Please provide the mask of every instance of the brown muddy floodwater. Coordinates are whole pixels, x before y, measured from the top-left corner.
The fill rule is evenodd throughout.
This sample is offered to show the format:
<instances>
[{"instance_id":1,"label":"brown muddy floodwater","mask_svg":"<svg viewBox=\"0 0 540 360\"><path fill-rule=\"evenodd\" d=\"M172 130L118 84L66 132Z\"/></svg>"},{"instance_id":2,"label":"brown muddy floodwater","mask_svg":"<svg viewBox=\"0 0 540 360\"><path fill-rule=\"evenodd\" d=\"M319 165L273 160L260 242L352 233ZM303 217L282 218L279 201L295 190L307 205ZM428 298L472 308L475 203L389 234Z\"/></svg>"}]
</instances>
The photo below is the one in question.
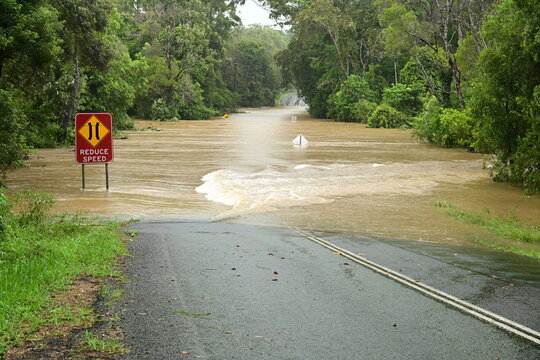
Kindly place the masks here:
<instances>
[{"instance_id":1,"label":"brown muddy floodwater","mask_svg":"<svg viewBox=\"0 0 540 360\"><path fill-rule=\"evenodd\" d=\"M505 216L510 210L522 221L540 223L540 198L525 196L521 190L506 184L493 183L483 165L483 156L460 149L444 149L420 143L412 139L410 131L365 128L362 124L343 123L309 118L302 107L275 109L251 109L226 119L202 121L182 121L170 123L137 122L139 128L154 127L160 130L126 132L128 139L115 141L115 160L110 166L111 191L105 191L104 165L87 166L87 190L81 190L81 166L75 163L74 149L66 148L39 151L31 157L28 168L15 170L8 178L8 186L13 190L31 187L38 191L52 193L58 200L56 211L62 213L82 212L122 218L162 217L184 219L207 219L295 227L317 230L358 233L376 237L389 237L421 241L467 244L478 238L492 236L476 226L465 224L446 215L444 210L433 205L438 201L447 201L465 210L481 211L487 208L492 213ZM308 146L299 147L292 144L292 140L301 132L309 142ZM297 116L299 121L292 123L291 116Z\"/></svg>"}]
</instances>

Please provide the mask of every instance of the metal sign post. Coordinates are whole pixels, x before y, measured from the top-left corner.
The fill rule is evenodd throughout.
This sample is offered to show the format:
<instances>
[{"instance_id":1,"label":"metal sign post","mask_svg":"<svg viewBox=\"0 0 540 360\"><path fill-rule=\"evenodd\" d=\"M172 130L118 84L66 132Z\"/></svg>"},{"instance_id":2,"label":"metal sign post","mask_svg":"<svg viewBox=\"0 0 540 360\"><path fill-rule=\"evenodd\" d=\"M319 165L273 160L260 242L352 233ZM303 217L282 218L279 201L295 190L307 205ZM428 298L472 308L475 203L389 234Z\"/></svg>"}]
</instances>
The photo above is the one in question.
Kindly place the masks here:
<instances>
[{"instance_id":1,"label":"metal sign post","mask_svg":"<svg viewBox=\"0 0 540 360\"><path fill-rule=\"evenodd\" d=\"M82 188L84 191L85 187L85 166L86 165L82 164Z\"/></svg>"},{"instance_id":2,"label":"metal sign post","mask_svg":"<svg viewBox=\"0 0 540 360\"><path fill-rule=\"evenodd\" d=\"M106 183L106 190L109 190L109 178L108 163L106 163L105 166Z\"/></svg>"},{"instance_id":3,"label":"metal sign post","mask_svg":"<svg viewBox=\"0 0 540 360\"><path fill-rule=\"evenodd\" d=\"M75 137L76 161L82 165L82 189L85 189L86 182L85 175L85 165L90 164L105 164L106 189L109 190L109 173L108 164L113 161L114 156L113 152L112 123L112 116L108 113L80 113L75 116Z\"/></svg>"}]
</instances>

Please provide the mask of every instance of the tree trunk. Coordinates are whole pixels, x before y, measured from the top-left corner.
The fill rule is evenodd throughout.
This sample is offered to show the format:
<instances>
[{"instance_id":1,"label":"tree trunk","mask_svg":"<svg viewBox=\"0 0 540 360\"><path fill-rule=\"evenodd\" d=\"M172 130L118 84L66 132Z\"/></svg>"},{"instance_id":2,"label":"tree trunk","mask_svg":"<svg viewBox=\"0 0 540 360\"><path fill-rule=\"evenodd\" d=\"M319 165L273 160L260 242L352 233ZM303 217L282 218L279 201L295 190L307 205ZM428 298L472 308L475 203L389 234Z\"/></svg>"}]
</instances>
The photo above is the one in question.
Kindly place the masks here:
<instances>
[{"instance_id":1,"label":"tree trunk","mask_svg":"<svg viewBox=\"0 0 540 360\"><path fill-rule=\"evenodd\" d=\"M465 103L461 87L461 74L458 68L455 60L451 54L449 58L449 63L451 67L453 79L454 79L454 84L456 92L460 105L460 106L463 110L465 107Z\"/></svg>"},{"instance_id":2,"label":"tree trunk","mask_svg":"<svg viewBox=\"0 0 540 360\"><path fill-rule=\"evenodd\" d=\"M395 81L395 85L397 85L398 81L397 66L397 62L398 61L394 60L394 69Z\"/></svg>"},{"instance_id":3,"label":"tree trunk","mask_svg":"<svg viewBox=\"0 0 540 360\"><path fill-rule=\"evenodd\" d=\"M65 115L63 121L62 132L60 138L61 141L65 141L67 137L67 132L68 126L73 117L73 114L75 110L78 94L80 79L80 74L77 48L75 45L73 57L75 71L74 76L74 80L70 96L66 109Z\"/></svg>"},{"instance_id":4,"label":"tree trunk","mask_svg":"<svg viewBox=\"0 0 540 360\"><path fill-rule=\"evenodd\" d=\"M461 87L461 74L459 70L453 54L450 40L454 34L451 34L450 23L453 16L453 0L447 0L445 8L445 15L441 22L442 28L441 36L444 44L444 48L447 60L449 65L452 72L452 76L454 81L455 89L461 108L464 109L465 105ZM437 3L439 9L443 9L438 1Z\"/></svg>"},{"instance_id":5,"label":"tree trunk","mask_svg":"<svg viewBox=\"0 0 540 360\"><path fill-rule=\"evenodd\" d=\"M432 79L427 72L420 59L419 56L414 56L415 59L419 67L425 82L428 88L428 91L440 101L442 102L437 88L434 83Z\"/></svg>"}]
</instances>

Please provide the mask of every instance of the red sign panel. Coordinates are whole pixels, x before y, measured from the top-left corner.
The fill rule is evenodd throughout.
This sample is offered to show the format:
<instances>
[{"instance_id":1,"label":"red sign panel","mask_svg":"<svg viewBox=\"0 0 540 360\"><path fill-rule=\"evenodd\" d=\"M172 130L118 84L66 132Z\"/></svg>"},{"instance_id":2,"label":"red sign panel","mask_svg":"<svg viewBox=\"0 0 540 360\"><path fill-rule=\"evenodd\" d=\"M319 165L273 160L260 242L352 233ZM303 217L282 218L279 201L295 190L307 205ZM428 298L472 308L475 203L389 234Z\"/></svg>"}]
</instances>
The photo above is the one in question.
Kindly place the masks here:
<instances>
[{"instance_id":1,"label":"red sign panel","mask_svg":"<svg viewBox=\"0 0 540 360\"><path fill-rule=\"evenodd\" d=\"M78 113L75 118L75 137L76 161L81 164L93 164L108 163L113 161L112 119L111 113Z\"/></svg>"}]
</instances>

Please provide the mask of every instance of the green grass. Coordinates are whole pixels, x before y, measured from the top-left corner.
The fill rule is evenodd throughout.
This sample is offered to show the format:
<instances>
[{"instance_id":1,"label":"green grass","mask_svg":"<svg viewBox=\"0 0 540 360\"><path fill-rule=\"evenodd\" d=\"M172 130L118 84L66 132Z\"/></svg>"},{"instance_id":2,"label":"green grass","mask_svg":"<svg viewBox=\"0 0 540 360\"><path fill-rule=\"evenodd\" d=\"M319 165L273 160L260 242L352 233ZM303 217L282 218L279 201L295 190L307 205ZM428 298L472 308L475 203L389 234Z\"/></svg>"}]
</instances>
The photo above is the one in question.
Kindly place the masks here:
<instances>
[{"instance_id":1,"label":"green grass","mask_svg":"<svg viewBox=\"0 0 540 360\"><path fill-rule=\"evenodd\" d=\"M492 215L488 208L480 213L467 212L459 209L450 203L445 201L436 201L435 206L447 209L446 213L451 216L467 223L480 226L497 235L509 240L516 241L512 244L504 244L500 242L489 240L477 240L477 243L501 250L540 259L540 251L531 248L524 244L540 245L540 227L524 223L517 221L515 215L510 212L506 218L503 218Z\"/></svg>"},{"instance_id":2,"label":"green grass","mask_svg":"<svg viewBox=\"0 0 540 360\"><path fill-rule=\"evenodd\" d=\"M118 288L112 288L107 285L102 285L100 291L102 296L106 299L105 304L106 306L110 306L121 298L123 294L122 290Z\"/></svg>"},{"instance_id":3,"label":"green grass","mask_svg":"<svg viewBox=\"0 0 540 360\"><path fill-rule=\"evenodd\" d=\"M124 241L118 230L119 224L112 223L100 224L90 223L79 217L50 219L45 215L53 200L48 196L28 192L20 197L15 204L8 202L0 188L0 359L8 347L23 340L29 334L45 325L58 325L66 321L79 322L84 318L91 316L89 309L70 309L56 306L51 297L52 293L63 289L77 276L84 275L100 277L113 276L117 274L113 267L118 256L125 253Z\"/></svg>"},{"instance_id":4,"label":"green grass","mask_svg":"<svg viewBox=\"0 0 540 360\"><path fill-rule=\"evenodd\" d=\"M122 343L115 339L107 338L102 338L97 336L91 332L86 331L83 336L80 351L90 351L105 352L111 354L119 354L126 353L128 350Z\"/></svg>"},{"instance_id":5,"label":"green grass","mask_svg":"<svg viewBox=\"0 0 540 360\"><path fill-rule=\"evenodd\" d=\"M501 251L508 252L529 257L537 259L540 259L540 251L531 249L527 249L517 246L508 245L498 242L484 240L478 239L476 242L485 246L487 246Z\"/></svg>"}]
</instances>

